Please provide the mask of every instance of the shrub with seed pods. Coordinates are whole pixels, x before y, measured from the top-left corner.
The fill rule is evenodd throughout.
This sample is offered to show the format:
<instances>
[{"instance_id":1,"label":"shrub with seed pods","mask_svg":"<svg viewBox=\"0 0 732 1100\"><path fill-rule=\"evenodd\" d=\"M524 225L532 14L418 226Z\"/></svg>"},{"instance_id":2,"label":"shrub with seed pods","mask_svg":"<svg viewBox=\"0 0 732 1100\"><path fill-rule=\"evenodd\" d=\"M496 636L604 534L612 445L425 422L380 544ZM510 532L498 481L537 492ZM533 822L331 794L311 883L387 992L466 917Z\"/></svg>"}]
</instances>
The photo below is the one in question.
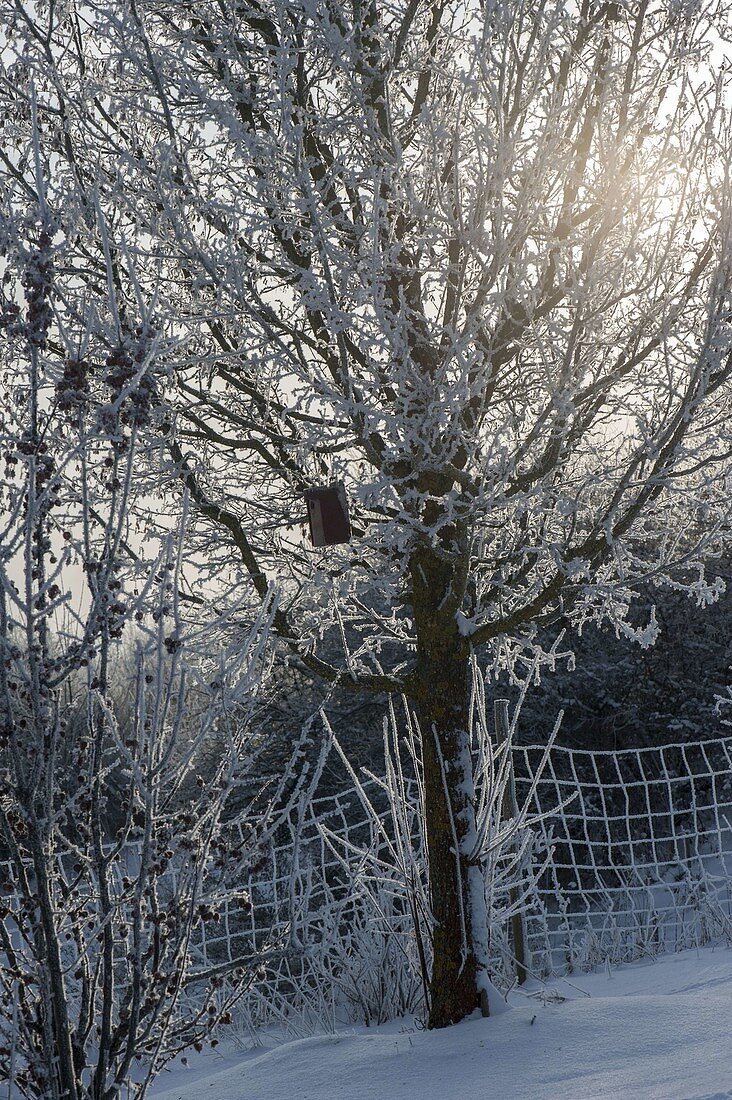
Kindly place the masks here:
<instances>
[{"instance_id":1,"label":"shrub with seed pods","mask_svg":"<svg viewBox=\"0 0 732 1100\"><path fill-rule=\"evenodd\" d=\"M138 326L133 333L126 337L110 351L106 359L104 380L112 392L112 399L115 404L120 401L119 418L121 423L128 426L143 427L150 423L157 398L157 385L151 363L146 365L154 334L148 326Z\"/></svg>"},{"instance_id":2,"label":"shrub with seed pods","mask_svg":"<svg viewBox=\"0 0 732 1100\"><path fill-rule=\"evenodd\" d=\"M62 375L56 386L56 397L59 407L66 415L70 423L78 425L81 416L88 408L90 395L89 378L89 363L83 359L68 359L65 364Z\"/></svg>"},{"instance_id":3,"label":"shrub with seed pods","mask_svg":"<svg viewBox=\"0 0 732 1100\"><path fill-rule=\"evenodd\" d=\"M53 295L53 285L54 267L52 257L52 240L49 230L45 228L40 233L38 246L32 253L22 276L22 282L27 302L25 335L30 345L40 350L45 349L53 314L50 303Z\"/></svg>"}]
</instances>

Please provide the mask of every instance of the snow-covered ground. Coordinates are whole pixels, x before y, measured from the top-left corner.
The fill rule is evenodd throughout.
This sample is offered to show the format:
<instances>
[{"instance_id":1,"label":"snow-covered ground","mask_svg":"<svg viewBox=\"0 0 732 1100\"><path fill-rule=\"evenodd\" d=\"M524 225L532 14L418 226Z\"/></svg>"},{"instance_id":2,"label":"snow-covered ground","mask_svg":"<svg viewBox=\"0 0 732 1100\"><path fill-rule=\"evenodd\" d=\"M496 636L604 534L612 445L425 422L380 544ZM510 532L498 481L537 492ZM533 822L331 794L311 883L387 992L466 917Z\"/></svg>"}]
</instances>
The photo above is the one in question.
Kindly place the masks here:
<instances>
[{"instance_id":1,"label":"snow-covered ground","mask_svg":"<svg viewBox=\"0 0 732 1100\"><path fill-rule=\"evenodd\" d=\"M536 982L529 988L533 996L511 995L512 1010L490 1020L473 1019L445 1031L426 1033L403 1021L373 1029L351 1027L333 1036L312 1036L265 1049L213 1051L190 1057L188 1068L178 1066L160 1076L152 1094L156 1100L459 1100L586 1100L620 1098L639 1100L725 1100L732 1097L732 949L708 948L599 973L550 982L543 997Z\"/></svg>"}]
</instances>

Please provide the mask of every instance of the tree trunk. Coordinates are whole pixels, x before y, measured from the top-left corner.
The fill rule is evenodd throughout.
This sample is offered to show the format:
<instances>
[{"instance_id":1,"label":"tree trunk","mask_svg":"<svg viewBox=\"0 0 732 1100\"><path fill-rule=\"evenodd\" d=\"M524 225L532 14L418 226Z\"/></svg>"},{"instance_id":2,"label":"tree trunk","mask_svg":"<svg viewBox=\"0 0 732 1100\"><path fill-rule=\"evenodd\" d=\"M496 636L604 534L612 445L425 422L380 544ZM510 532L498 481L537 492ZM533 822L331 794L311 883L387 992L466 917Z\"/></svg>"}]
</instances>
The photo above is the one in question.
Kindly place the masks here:
<instances>
[{"instance_id":1,"label":"tree trunk","mask_svg":"<svg viewBox=\"0 0 732 1100\"><path fill-rule=\"evenodd\" d=\"M457 584L454 566L438 553L424 549L413 557L412 569L415 623L417 637L416 692L422 739L430 899L435 922L428 1027L435 1028L457 1023L479 1007L488 1016L488 937L485 892L482 872L474 853L476 834L474 782L468 730L469 700L469 645L458 631L453 590Z\"/></svg>"},{"instance_id":2,"label":"tree trunk","mask_svg":"<svg viewBox=\"0 0 732 1100\"><path fill-rule=\"evenodd\" d=\"M43 835L43 827L33 812L30 816L30 845L37 896L38 921L41 933L41 942L37 948L38 958L45 958L41 995L44 1000L42 1021L46 1029L44 1054L47 1067L56 1066L55 1074L50 1083L49 1096L61 1100L77 1100L78 1092L64 975L54 913L54 900L49 874L51 862L48 842Z\"/></svg>"}]
</instances>

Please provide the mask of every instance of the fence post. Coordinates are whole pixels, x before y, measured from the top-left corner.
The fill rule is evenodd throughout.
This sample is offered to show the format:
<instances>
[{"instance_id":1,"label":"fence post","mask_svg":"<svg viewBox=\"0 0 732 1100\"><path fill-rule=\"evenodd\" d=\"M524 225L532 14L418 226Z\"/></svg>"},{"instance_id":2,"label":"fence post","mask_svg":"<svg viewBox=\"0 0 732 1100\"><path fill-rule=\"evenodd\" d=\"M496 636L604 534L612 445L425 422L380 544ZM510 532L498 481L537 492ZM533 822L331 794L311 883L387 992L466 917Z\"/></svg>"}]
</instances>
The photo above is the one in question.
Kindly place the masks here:
<instances>
[{"instance_id":1,"label":"fence post","mask_svg":"<svg viewBox=\"0 0 732 1100\"><path fill-rule=\"evenodd\" d=\"M516 911L510 917L518 985L523 984L527 979L526 960L526 939L523 913ZM506 821L517 816L517 808L513 759L510 745L508 745L508 780L504 789L501 810L501 822ZM497 747L505 745L509 738L509 701L504 699L495 699L494 704L494 715ZM517 905L520 895L519 886L512 886L509 891L509 899L512 907Z\"/></svg>"}]
</instances>

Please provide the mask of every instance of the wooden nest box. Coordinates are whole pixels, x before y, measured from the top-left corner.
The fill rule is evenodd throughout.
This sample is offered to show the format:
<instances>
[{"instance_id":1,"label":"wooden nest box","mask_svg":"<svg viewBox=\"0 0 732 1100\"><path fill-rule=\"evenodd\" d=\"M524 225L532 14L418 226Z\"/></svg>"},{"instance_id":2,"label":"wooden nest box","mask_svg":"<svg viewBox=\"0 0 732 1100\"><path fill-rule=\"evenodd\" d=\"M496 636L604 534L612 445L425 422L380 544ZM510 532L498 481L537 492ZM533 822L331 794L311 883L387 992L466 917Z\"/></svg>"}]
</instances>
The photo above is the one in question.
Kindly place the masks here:
<instances>
[{"instance_id":1,"label":"wooden nest box","mask_svg":"<svg viewBox=\"0 0 732 1100\"><path fill-rule=\"evenodd\" d=\"M350 542L351 532L344 482L340 481L328 486L309 489L305 494L308 510L308 516L312 545L320 547Z\"/></svg>"}]
</instances>

